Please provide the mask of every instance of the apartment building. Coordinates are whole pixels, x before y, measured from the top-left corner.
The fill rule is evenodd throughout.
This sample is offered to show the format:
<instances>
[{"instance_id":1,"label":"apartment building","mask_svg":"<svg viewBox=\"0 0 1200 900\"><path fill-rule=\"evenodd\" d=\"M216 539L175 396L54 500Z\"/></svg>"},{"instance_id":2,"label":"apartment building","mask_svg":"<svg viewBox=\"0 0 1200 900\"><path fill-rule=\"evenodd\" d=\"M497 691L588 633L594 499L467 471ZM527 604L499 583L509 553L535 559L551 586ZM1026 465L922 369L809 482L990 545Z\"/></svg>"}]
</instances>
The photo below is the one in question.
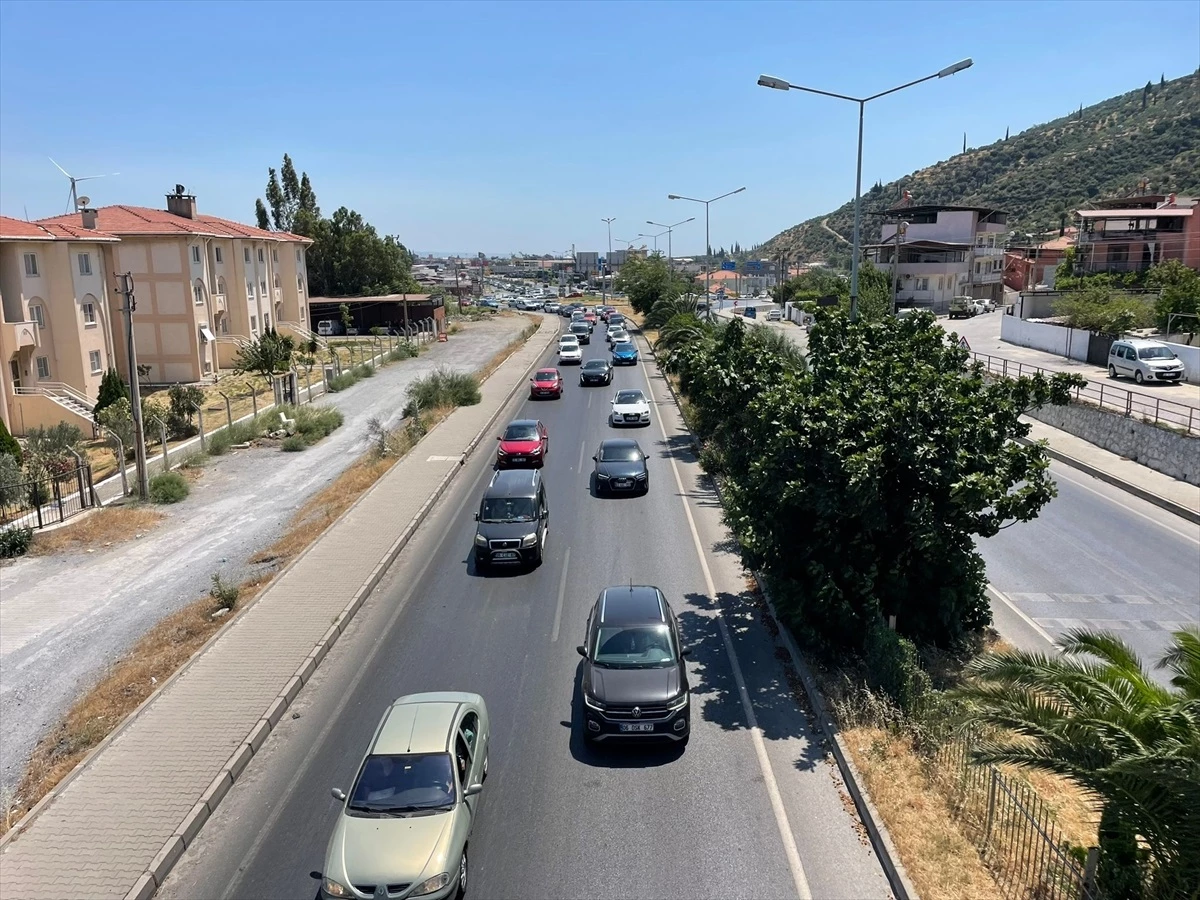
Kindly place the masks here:
<instances>
[{"instance_id":1,"label":"apartment building","mask_svg":"<svg viewBox=\"0 0 1200 900\"><path fill-rule=\"evenodd\" d=\"M897 206L883 214L889 219L882 227L881 243L865 247L867 257L891 277L894 257L899 256L897 298L899 304L945 309L953 296L967 296L1003 303L1004 237L1007 230L1007 213L987 208L946 205L909 205Z\"/></svg>"},{"instance_id":2,"label":"apartment building","mask_svg":"<svg viewBox=\"0 0 1200 900\"><path fill-rule=\"evenodd\" d=\"M116 364L114 316L119 317L119 302L113 303L106 277L106 256L119 238L76 223L38 224L0 216L0 415L11 432L22 434L29 428L69 421L87 430L91 426L90 413L104 371Z\"/></svg>"},{"instance_id":3,"label":"apartment building","mask_svg":"<svg viewBox=\"0 0 1200 900\"><path fill-rule=\"evenodd\" d=\"M1079 227L1075 264L1075 271L1080 274L1113 273L1117 274L1145 269L1170 259L1180 260L1185 266L1200 270L1200 215L1197 198L1150 194L1097 202L1096 209L1076 211Z\"/></svg>"}]
</instances>

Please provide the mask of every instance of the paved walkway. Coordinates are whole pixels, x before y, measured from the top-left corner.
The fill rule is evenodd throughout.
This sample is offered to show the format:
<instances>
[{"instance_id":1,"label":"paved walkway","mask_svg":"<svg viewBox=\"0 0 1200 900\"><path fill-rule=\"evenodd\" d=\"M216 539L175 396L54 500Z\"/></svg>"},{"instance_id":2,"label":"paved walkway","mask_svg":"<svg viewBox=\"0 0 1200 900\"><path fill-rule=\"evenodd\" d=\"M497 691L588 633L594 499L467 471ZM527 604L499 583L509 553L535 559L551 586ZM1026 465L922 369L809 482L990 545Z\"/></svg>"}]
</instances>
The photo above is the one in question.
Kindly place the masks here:
<instances>
[{"instance_id":1,"label":"paved walkway","mask_svg":"<svg viewBox=\"0 0 1200 900\"><path fill-rule=\"evenodd\" d=\"M483 384L481 404L459 409L436 428L240 615L93 754L87 762L31 812L25 823L0 842L0 896L8 900L149 897L253 756L438 496L460 468L460 459L476 447L513 393L524 387L524 376L557 337L557 322L551 318Z\"/></svg>"}]
</instances>

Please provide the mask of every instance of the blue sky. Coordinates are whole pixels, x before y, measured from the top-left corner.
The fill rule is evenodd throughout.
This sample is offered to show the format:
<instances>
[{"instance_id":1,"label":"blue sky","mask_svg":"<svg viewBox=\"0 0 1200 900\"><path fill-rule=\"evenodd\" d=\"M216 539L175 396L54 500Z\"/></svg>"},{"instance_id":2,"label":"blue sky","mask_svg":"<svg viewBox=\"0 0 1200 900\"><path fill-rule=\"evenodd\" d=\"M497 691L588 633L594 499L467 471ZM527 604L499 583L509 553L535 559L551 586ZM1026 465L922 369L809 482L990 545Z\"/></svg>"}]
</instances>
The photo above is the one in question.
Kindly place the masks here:
<instances>
[{"instance_id":1,"label":"blue sky","mask_svg":"<svg viewBox=\"0 0 1200 900\"><path fill-rule=\"evenodd\" d=\"M0 3L0 213L33 218L65 212L68 184L45 158L51 155L72 174L123 173L83 185L94 204L164 205L163 194L179 181L196 193L202 212L252 222L254 200L285 151L310 175L325 214L344 204L416 250L499 253L605 249L604 216L615 216L613 238L627 238L696 215L673 236L676 256L704 250L703 206L665 199L669 192L707 198L744 185L748 190L712 206L713 245L752 244L849 199L853 192L857 111L854 104L756 86L761 72L848 95L872 94L972 56L974 68L868 104L863 180L884 182L959 152L963 131L976 146L1159 78L1185 75L1200 66L1200 5L1193 0L1140 3L1115 16L1094 2L581 2L201 2L5 2Z\"/></svg>"}]
</instances>

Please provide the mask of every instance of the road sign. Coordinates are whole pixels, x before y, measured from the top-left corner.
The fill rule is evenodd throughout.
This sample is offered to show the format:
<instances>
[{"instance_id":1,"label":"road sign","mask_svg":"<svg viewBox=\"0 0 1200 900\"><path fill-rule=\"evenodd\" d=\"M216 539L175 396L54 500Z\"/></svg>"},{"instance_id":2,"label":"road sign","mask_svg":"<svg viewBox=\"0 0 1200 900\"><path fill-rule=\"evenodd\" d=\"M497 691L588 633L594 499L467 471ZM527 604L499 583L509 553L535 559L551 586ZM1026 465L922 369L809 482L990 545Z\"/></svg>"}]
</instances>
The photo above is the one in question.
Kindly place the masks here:
<instances>
[{"instance_id":1,"label":"road sign","mask_svg":"<svg viewBox=\"0 0 1200 900\"><path fill-rule=\"evenodd\" d=\"M836 295L821 296L817 300L817 305L820 307L830 307L838 305L839 299Z\"/></svg>"},{"instance_id":2,"label":"road sign","mask_svg":"<svg viewBox=\"0 0 1200 900\"><path fill-rule=\"evenodd\" d=\"M971 349L968 341L966 336L961 336L957 345L962 349L969 351Z\"/></svg>"},{"instance_id":3,"label":"road sign","mask_svg":"<svg viewBox=\"0 0 1200 900\"><path fill-rule=\"evenodd\" d=\"M750 261L746 263L746 268L751 271L761 271L763 267L761 261L754 260L756 261Z\"/></svg>"},{"instance_id":4,"label":"road sign","mask_svg":"<svg viewBox=\"0 0 1200 900\"><path fill-rule=\"evenodd\" d=\"M732 271L736 271L736 262L732 261L723 261L721 265L721 270Z\"/></svg>"}]
</instances>

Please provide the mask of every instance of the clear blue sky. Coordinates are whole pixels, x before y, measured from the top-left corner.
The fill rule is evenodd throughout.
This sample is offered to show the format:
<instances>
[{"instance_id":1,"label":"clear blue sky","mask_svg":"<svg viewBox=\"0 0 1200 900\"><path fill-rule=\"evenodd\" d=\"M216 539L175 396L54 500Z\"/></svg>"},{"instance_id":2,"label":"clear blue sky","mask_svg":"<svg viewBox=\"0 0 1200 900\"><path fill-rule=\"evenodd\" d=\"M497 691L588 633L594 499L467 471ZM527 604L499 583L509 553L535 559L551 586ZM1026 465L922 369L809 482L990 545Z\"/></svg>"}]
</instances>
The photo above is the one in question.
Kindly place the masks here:
<instances>
[{"instance_id":1,"label":"clear blue sky","mask_svg":"<svg viewBox=\"0 0 1200 900\"><path fill-rule=\"evenodd\" d=\"M415 250L497 253L605 249L604 216L615 216L614 239L657 230L644 223L698 217L675 234L676 256L703 251L703 206L665 199L668 192L706 198L745 185L746 192L712 206L712 244L753 244L852 197L857 108L849 103L755 86L760 72L849 95L871 94L973 56L973 69L872 103L867 108L864 188L958 153L964 130L976 146L1146 83L1193 72L1200 63L1200 4L1193 0L1115 5L1086 2L544 2L508 3L262 2L4 2L0 4L0 213L35 218L64 212L68 184L45 158L50 155L75 175L122 173L83 185L94 204L163 206L163 194L179 181L197 194L201 211L250 222L269 168L287 151L312 180L324 213L346 204Z\"/></svg>"}]
</instances>

